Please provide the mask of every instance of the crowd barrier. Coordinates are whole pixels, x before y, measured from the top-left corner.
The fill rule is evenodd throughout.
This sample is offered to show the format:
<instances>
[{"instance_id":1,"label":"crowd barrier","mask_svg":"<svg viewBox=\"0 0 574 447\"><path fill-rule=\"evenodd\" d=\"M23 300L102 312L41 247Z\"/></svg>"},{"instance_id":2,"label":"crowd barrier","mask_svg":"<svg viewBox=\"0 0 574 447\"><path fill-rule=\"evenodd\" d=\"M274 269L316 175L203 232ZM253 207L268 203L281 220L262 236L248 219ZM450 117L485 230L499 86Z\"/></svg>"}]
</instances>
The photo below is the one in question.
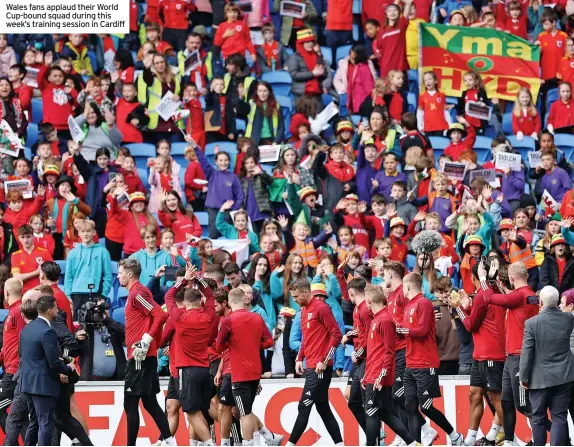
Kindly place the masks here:
<instances>
[{"instance_id":1,"label":"crowd barrier","mask_svg":"<svg viewBox=\"0 0 574 447\"><path fill-rule=\"evenodd\" d=\"M95 445L126 445L126 419L123 409L123 382L79 382L76 386L76 401L90 428L90 437ZM300 379L272 379L262 381L262 391L255 401L254 411L269 429L276 433L288 436L298 414L297 407L304 381ZM469 378L465 376L443 376L440 381L443 397L434 401L435 407L442 411L459 432L466 434L468 429L469 411ZM330 391L330 402L340 426L345 445L350 446L364 445L364 436L348 407L343 393L346 385L346 379L333 379ZM309 426L297 445L332 445L331 440L314 408L310 420ZM140 405L140 427L137 445L149 445L157 440L159 433L152 419ZM517 420L516 436L521 440L530 440L531 434L527 419L519 414ZM179 429L176 435L177 445L189 445L187 424L181 412ZM487 407L482 420L481 430L484 434L489 430L492 420L492 416ZM163 408L165 395L167 388L167 380L161 380L162 393L158 394L158 400ZM445 434L439 430L440 437L434 445L443 445L447 443ZM393 441L394 434L387 429L386 445ZM61 445L70 445L70 441L64 435Z\"/></svg>"}]
</instances>

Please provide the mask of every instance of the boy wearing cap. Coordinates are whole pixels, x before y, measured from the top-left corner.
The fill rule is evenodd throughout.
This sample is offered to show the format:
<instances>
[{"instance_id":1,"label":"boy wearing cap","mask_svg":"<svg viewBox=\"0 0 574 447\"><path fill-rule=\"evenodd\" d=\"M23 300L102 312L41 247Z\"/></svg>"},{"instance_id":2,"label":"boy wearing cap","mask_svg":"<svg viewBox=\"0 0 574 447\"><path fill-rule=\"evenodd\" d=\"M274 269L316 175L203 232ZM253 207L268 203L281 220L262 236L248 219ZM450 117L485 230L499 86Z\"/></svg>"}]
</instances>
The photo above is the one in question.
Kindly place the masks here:
<instances>
[{"instance_id":1,"label":"boy wearing cap","mask_svg":"<svg viewBox=\"0 0 574 447\"><path fill-rule=\"evenodd\" d=\"M305 220L310 228L310 233L312 237L317 236L322 230L323 225L331 221L332 214L317 202L318 195L316 190L309 186L302 188L297 192L294 182L290 182L287 186L287 202L293 211L293 215Z\"/></svg>"},{"instance_id":2,"label":"boy wearing cap","mask_svg":"<svg viewBox=\"0 0 574 447\"><path fill-rule=\"evenodd\" d=\"M408 241L413 234L417 221L413 220L408 227L401 217L397 217L395 212L392 216L387 211L387 219L385 225L385 237L389 237L391 239L392 249L390 257L389 255L389 260L403 262L406 260L408 249Z\"/></svg>"},{"instance_id":3,"label":"boy wearing cap","mask_svg":"<svg viewBox=\"0 0 574 447\"><path fill-rule=\"evenodd\" d=\"M45 195L45 200L54 199L57 195L56 186L55 186L60 176L60 169L58 165L50 163L50 164L44 166L42 177L43 182L46 190Z\"/></svg>"},{"instance_id":4,"label":"boy wearing cap","mask_svg":"<svg viewBox=\"0 0 574 447\"><path fill-rule=\"evenodd\" d=\"M561 293L571 288L574 283L574 258L571 253L570 247L567 244L565 239L561 233L552 237L550 252L545 258L540 268L540 288L549 285L555 286Z\"/></svg>"},{"instance_id":5,"label":"boy wearing cap","mask_svg":"<svg viewBox=\"0 0 574 447\"><path fill-rule=\"evenodd\" d=\"M528 282L534 290L538 289L539 272L537 263L532 253L530 246L527 242L517 231L513 221L510 219L506 218L501 220L500 227L500 235L503 241L499 248L502 252L506 260L511 264L522 262L528 270Z\"/></svg>"},{"instance_id":6,"label":"boy wearing cap","mask_svg":"<svg viewBox=\"0 0 574 447\"><path fill-rule=\"evenodd\" d=\"M464 255L461 263L460 270L462 281L462 287L466 293L473 293L475 289L472 280L472 269L474 265L480 262L480 258L486 248L481 237L475 234L467 237L463 244Z\"/></svg>"},{"instance_id":7,"label":"boy wearing cap","mask_svg":"<svg viewBox=\"0 0 574 447\"><path fill-rule=\"evenodd\" d=\"M353 125L351 121L347 119L343 119L337 123L336 133L337 137L337 142L343 144L346 153L348 151L353 151L352 144L352 140L354 132Z\"/></svg>"},{"instance_id":8,"label":"boy wearing cap","mask_svg":"<svg viewBox=\"0 0 574 447\"><path fill-rule=\"evenodd\" d=\"M363 202L359 203L357 195L353 194L347 194L343 199L338 202L334 212L335 225L338 227L345 225L349 226L352 230L355 239L355 243L365 248L367 251L370 250L370 241L369 234L364 225L364 215L366 211L366 203ZM345 214L340 213L344 210Z\"/></svg>"},{"instance_id":9,"label":"boy wearing cap","mask_svg":"<svg viewBox=\"0 0 574 447\"><path fill-rule=\"evenodd\" d=\"M455 163L461 154L466 151L473 150L474 144L476 140L476 131L464 118L459 117L459 122L450 125L447 134L447 138L451 139L451 143L445 148L444 155L449 155Z\"/></svg>"}]
</instances>

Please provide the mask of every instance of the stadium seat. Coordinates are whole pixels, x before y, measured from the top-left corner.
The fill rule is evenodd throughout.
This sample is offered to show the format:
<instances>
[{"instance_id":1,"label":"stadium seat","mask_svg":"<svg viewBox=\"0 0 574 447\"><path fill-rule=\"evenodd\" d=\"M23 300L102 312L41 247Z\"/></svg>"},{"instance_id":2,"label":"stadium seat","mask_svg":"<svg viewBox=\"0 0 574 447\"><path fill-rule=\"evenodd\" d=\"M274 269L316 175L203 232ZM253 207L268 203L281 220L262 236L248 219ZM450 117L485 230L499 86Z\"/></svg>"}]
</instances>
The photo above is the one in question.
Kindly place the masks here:
<instances>
[{"instance_id":1,"label":"stadium seat","mask_svg":"<svg viewBox=\"0 0 574 447\"><path fill-rule=\"evenodd\" d=\"M171 154L172 156L179 155L183 155L185 154L185 150L189 145L188 143L184 142L175 142L177 143L172 143L171 148Z\"/></svg>"},{"instance_id":2,"label":"stadium seat","mask_svg":"<svg viewBox=\"0 0 574 447\"><path fill-rule=\"evenodd\" d=\"M339 60L349 56L349 55L352 45L345 45L338 47L336 50L336 62L338 65Z\"/></svg>"},{"instance_id":3,"label":"stadium seat","mask_svg":"<svg viewBox=\"0 0 574 447\"><path fill-rule=\"evenodd\" d=\"M205 225L205 227L209 225L209 220L207 212L196 212L194 213L198 220L201 226L204 227Z\"/></svg>"},{"instance_id":4,"label":"stadium seat","mask_svg":"<svg viewBox=\"0 0 574 447\"><path fill-rule=\"evenodd\" d=\"M43 110L42 99L40 98L33 98L31 102L32 108L32 117L31 122L38 124L43 121Z\"/></svg>"},{"instance_id":5,"label":"stadium seat","mask_svg":"<svg viewBox=\"0 0 574 447\"><path fill-rule=\"evenodd\" d=\"M559 99L559 95L558 88L554 88L549 90L548 90L545 103L546 105L546 111L549 111L550 107L552 103Z\"/></svg>"},{"instance_id":6,"label":"stadium seat","mask_svg":"<svg viewBox=\"0 0 574 447\"><path fill-rule=\"evenodd\" d=\"M358 126L361 120L361 116L359 115L352 115L351 118L351 120L355 126Z\"/></svg>"},{"instance_id":7,"label":"stadium seat","mask_svg":"<svg viewBox=\"0 0 574 447\"><path fill-rule=\"evenodd\" d=\"M419 89L418 70L408 70L407 74L408 76L408 82L409 92L411 92L415 94L418 94Z\"/></svg>"},{"instance_id":8,"label":"stadium seat","mask_svg":"<svg viewBox=\"0 0 574 447\"><path fill-rule=\"evenodd\" d=\"M112 319L120 323L125 325L125 311L124 307L119 307L112 310Z\"/></svg>"},{"instance_id":9,"label":"stadium seat","mask_svg":"<svg viewBox=\"0 0 574 447\"><path fill-rule=\"evenodd\" d=\"M37 143L38 139L38 125L35 123L28 123L26 140L25 141L27 146L30 147Z\"/></svg>"},{"instance_id":10,"label":"stadium seat","mask_svg":"<svg viewBox=\"0 0 574 447\"><path fill-rule=\"evenodd\" d=\"M142 181L143 185L146 190L149 190L149 185L148 178L149 175L147 167L145 168L139 168L138 166L137 171L138 169L138 174L140 178ZM136 159L136 163L137 165L137 161Z\"/></svg>"},{"instance_id":11,"label":"stadium seat","mask_svg":"<svg viewBox=\"0 0 574 447\"><path fill-rule=\"evenodd\" d=\"M574 135L568 134L560 134L558 133L554 135L554 140L555 146L565 152L565 156L567 151L574 149ZM568 159L570 157L566 157Z\"/></svg>"},{"instance_id":12,"label":"stadium seat","mask_svg":"<svg viewBox=\"0 0 574 447\"><path fill-rule=\"evenodd\" d=\"M513 135L512 135L507 137L507 138L511 145L513 149L521 153L522 154L528 151L536 151L536 143L534 139L526 136L520 141Z\"/></svg>"},{"instance_id":13,"label":"stadium seat","mask_svg":"<svg viewBox=\"0 0 574 447\"><path fill-rule=\"evenodd\" d=\"M88 51L87 54L88 58L89 58L94 72L98 72L100 67L98 67L96 55L93 51Z\"/></svg>"},{"instance_id":14,"label":"stadium seat","mask_svg":"<svg viewBox=\"0 0 574 447\"><path fill-rule=\"evenodd\" d=\"M32 152L31 148L27 147L24 147L24 155L27 160L32 160Z\"/></svg>"},{"instance_id":15,"label":"stadium seat","mask_svg":"<svg viewBox=\"0 0 574 447\"><path fill-rule=\"evenodd\" d=\"M361 14L362 10L362 1L360 0L353 0L352 13L355 14Z\"/></svg>"},{"instance_id":16,"label":"stadium seat","mask_svg":"<svg viewBox=\"0 0 574 447\"><path fill-rule=\"evenodd\" d=\"M59 280L59 284L64 284L64 279L66 271L66 261L64 260L55 260L56 264L57 263L61 270L61 272Z\"/></svg>"},{"instance_id":17,"label":"stadium seat","mask_svg":"<svg viewBox=\"0 0 574 447\"><path fill-rule=\"evenodd\" d=\"M353 41L359 41L359 29L360 29L358 24L353 24L353 31L352 29L353 37Z\"/></svg>"},{"instance_id":18,"label":"stadium seat","mask_svg":"<svg viewBox=\"0 0 574 447\"><path fill-rule=\"evenodd\" d=\"M503 133L506 135L511 135L513 134L512 125L512 120L511 113L505 113L503 114L502 127Z\"/></svg>"},{"instance_id":19,"label":"stadium seat","mask_svg":"<svg viewBox=\"0 0 574 447\"><path fill-rule=\"evenodd\" d=\"M292 79L290 75L287 71L281 70L271 72L263 73L261 77L262 80L268 82L273 85L274 89L276 84L287 84L291 85Z\"/></svg>"},{"instance_id":20,"label":"stadium seat","mask_svg":"<svg viewBox=\"0 0 574 447\"><path fill-rule=\"evenodd\" d=\"M435 149L435 158L437 158L436 155L436 150L443 150L450 144L450 140L448 138L444 137L436 137L431 136L429 139L433 148L434 151Z\"/></svg>"},{"instance_id":21,"label":"stadium seat","mask_svg":"<svg viewBox=\"0 0 574 447\"><path fill-rule=\"evenodd\" d=\"M156 149L153 144L145 143L134 143L130 144L126 144L125 147L129 149L131 154L134 158L136 166L139 169L147 169L147 164L148 158L152 158L156 157Z\"/></svg>"},{"instance_id":22,"label":"stadium seat","mask_svg":"<svg viewBox=\"0 0 574 447\"><path fill-rule=\"evenodd\" d=\"M7 309L0 309L0 322L4 322L7 317L9 313L9 310Z\"/></svg>"},{"instance_id":23,"label":"stadium seat","mask_svg":"<svg viewBox=\"0 0 574 447\"><path fill-rule=\"evenodd\" d=\"M482 136L477 136L477 138L473 149L477 156L479 162L482 163L486 162L491 156L491 149L492 139L488 137Z\"/></svg>"},{"instance_id":24,"label":"stadium seat","mask_svg":"<svg viewBox=\"0 0 574 447\"><path fill-rule=\"evenodd\" d=\"M412 92L408 92L407 96L408 108L408 112L416 112L417 106L417 98L416 94Z\"/></svg>"},{"instance_id":25,"label":"stadium seat","mask_svg":"<svg viewBox=\"0 0 574 447\"><path fill-rule=\"evenodd\" d=\"M287 109L290 114L293 110L293 102L291 97L287 96L277 95L276 98L277 103L279 104L281 108Z\"/></svg>"},{"instance_id":26,"label":"stadium seat","mask_svg":"<svg viewBox=\"0 0 574 447\"><path fill-rule=\"evenodd\" d=\"M246 121L242 119L236 119L236 131L240 133L244 133L246 129Z\"/></svg>"},{"instance_id":27,"label":"stadium seat","mask_svg":"<svg viewBox=\"0 0 574 447\"><path fill-rule=\"evenodd\" d=\"M272 176L273 175L273 171L275 167L273 164L266 163L262 163L261 166L262 169L268 174Z\"/></svg>"},{"instance_id":28,"label":"stadium seat","mask_svg":"<svg viewBox=\"0 0 574 447\"><path fill-rule=\"evenodd\" d=\"M332 65L333 60L333 56L331 48L322 46L321 49L321 54L322 54L325 61L327 63L330 65Z\"/></svg>"},{"instance_id":29,"label":"stadium seat","mask_svg":"<svg viewBox=\"0 0 574 447\"><path fill-rule=\"evenodd\" d=\"M215 146L219 146L219 150L223 152L227 152L229 154L237 154L237 150L236 143L230 142L217 142L215 143L207 143L205 150L205 155L213 155L215 154L214 150Z\"/></svg>"},{"instance_id":30,"label":"stadium seat","mask_svg":"<svg viewBox=\"0 0 574 447\"><path fill-rule=\"evenodd\" d=\"M408 254L407 257L406 264L409 271L412 271L416 264L416 256L412 254Z\"/></svg>"}]
</instances>

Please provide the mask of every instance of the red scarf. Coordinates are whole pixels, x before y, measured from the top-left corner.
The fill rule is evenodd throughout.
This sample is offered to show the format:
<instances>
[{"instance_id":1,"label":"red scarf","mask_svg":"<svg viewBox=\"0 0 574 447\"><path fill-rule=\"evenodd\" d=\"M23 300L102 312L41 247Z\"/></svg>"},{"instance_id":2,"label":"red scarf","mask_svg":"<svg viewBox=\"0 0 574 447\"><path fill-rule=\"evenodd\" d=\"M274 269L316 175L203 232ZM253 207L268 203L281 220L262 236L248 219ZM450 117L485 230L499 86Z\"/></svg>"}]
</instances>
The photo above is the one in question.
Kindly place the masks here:
<instances>
[{"instance_id":1,"label":"red scarf","mask_svg":"<svg viewBox=\"0 0 574 447\"><path fill-rule=\"evenodd\" d=\"M350 165L345 162L338 163L329 158L325 164L325 167L331 176L335 177L335 178L344 183L348 183L350 181L355 177L355 173L353 169Z\"/></svg>"},{"instance_id":2,"label":"red scarf","mask_svg":"<svg viewBox=\"0 0 574 447\"><path fill-rule=\"evenodd\" d=\"M273 58L276 62L276 67L279 67L279 51L278 42L274 40L270 45L265 41L262 47L268 66L271 67Z\"/></svg>"},{"instance_id":3,"label":"red scarf","mask_svg":"<svg viewBox=\"0 0 574 447\"><path fill-rule=\"evenodd\" d=\"M382 106L386 107L386 105L384 101L383 96L379 96L374 91L371 95L373 100L373 105L376 106Z\"/></svg>"},{"instance_id":4,"label":"red scarf","mask_svg":"<svg viewBox=\"0 0 574 447\"><path fill-rule=\"evenodd\" d=\"M355 64L353 64L349 62L348 64L347 79L348 91L352 90L351 89L350 85L351 86L353 82L353 78L355 74L355 70L356 68Z\"/></svg>"},{"instance_id":5,"label":"red scarf","mask_svg":"<svg viewBox=\"0 0 574 447\"><path fill-rule=\"evenodd\" d=\"M307 67L309 71L313 71L313 69L317 66L318 62L318 55L314 50L310 51L306 51L303 46L303 43L296 43L297 51L301 56L304 60ZM317 77L313 77L313 78L306 82L305 89L305 95L320 95L322 92L321 86Z\"/></svg>"}]
</instances>

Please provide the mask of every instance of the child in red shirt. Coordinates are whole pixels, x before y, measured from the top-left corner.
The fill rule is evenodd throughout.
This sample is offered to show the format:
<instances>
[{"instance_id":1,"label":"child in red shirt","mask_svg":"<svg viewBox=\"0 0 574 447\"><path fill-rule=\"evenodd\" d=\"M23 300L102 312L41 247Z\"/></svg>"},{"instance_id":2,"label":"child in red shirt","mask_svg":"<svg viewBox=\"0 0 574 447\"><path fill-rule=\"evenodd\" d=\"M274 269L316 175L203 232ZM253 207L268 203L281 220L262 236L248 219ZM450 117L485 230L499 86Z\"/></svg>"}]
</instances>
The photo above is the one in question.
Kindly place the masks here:
<instances>
[{"instance_id":1,"label":"child in red shirt","mask_svg":"<svg viewBox=\"0 0 574 447\"><path fill-rule=\"evenodd\" d=\"M558 18L555 10L546 8L540 17L540 21L544 30L539 34L534 44L541 46L541 58L540 65L542 70L541 75L542 79L546 81L557 78L561 60L563 58L566 47L566 40L568 36L565 32L557 30L556 26Z\"/></svg>"},{"instance_id":2,"label":"child in red shirt","mask_svg":"<svg viewBox=\"0 0 574 447\"><path fill-rule=\"evenodd\" d=\"M405 262L408 252L408 241L413 235L414 229L418 221L413 220L408 228L407 226L402 218L398 217L387 218L385 226L385 237L391 238L392 248L391 254L389 260L401 262ZM396 216L396 212L393 211L393 215Z\"/></svg>"},{"instance_id":3,"label":"child in red shirt","mask_svg":"<svg viewBox=\"0 0 574 447\"><path fill-rule=\"evenodd\" d=\"M517 96L512 114L512 129L518 140L522 140L525 135L537 139L539 133L541 129L541 121L536 108L533 103L532 94L528 88L521 88Z\"/></svg>"},{"instance_id":4,"label":"child in red shirt","mask_svg":"<svg viewBox=\"0 0 574 447\"><path fill-rule=\"evenodd\" d=\"M403 72L398 70L391 70L388 75L388 87L389 91L385 93L384 100L390 115L393 120L393 124L397 125L401 123L401 118L408 110L408 105L407 94L402 89L405 80Z\"/></svg>"},{"instance_id":5,"label":"child in red shirt","mask_svg":"<svg viewBox=\"0 0 574 447\"><path fill-rule=\"evenodd\" d=\"M256 59L256 53L251 38L249 28L241 16L241 11L238 6L232 3L227 3L224 9L224 13L225 21L219 24L214 39L214 45L221 47L221 52L225 60L232 54L245 54L245 51L248 50L254 62Z\"/></svg>"},{"instance_id":6,"label":"child in red shirt","mask_svg":"<svg viewBox=\"0 0 574 447\"><path fill-rule=\"evenodd\" d=\"M572 97L571 85L566 82L562 82L559 86L559 91L560 99L552 103L548 116L548 122L547 127L550 132L554 132L554 130L574 125L574 101Z\"/></svg>"},{"instance_id":7,"label":"child in red shirt","mask_svg":"<svg viewBox=\"0 0 574 447\"><path fill-rule=\"evenodd\" d=\"M428 136L442 136L445 130L449 129L450 116L447 109L452 106L447 107L445 94L437 89L437 85L438 79L436 75L433 71L428 71L423 74L423 81L426 91L419 96L417 115L417 119L418 123L422 123L422 129Z\"/></svg>"},{"instance_id":8,"label":"child in red shirt","mask_svg":"<svg viewBox=\"0 0 574 447\"><path fill-rule=\"evenodd\" d=\"M459 116L459 123L455 123L449 126L449 130L447 132L447 138L451 138L451 144L445 148L444 155L447 155L451 157L454 162L458 161L459 156L464 152L468 150L473 150L474 144L476 140L476 133L473 126L472 126L463 118Z\"/></svg>"},{"instance_id":9,"label":"child in red shirt","mask_svg":"<svg viewBox=\"0 0 574 447\"><path fill-rule=\"evenodd\" d=\"M123 136L122 143L143 143L142 129L146 127L149 122L149 118L146 113L145 107L137 101L137 89L134 83L124 83L122 87L122 94L123 98L118 99L115 106L116 112L116 123Z\"/></svg>"},{"instance_id":10,"label":"child in red shirt","mask_svg":"<svg viewBox=\"0 0 574 447\"><path fill-rule=\"evenodd\" d=\"M185 171L184 184L184 189L187 202L192 204L194 211L200 211L204 209L204 204L208 187L208 183L205 179L205 176L193 148L190 146L185 149L185 157L189 163Z\"/></svg>"},{"instance_id":11,"label":"child in red shirt","mask_svg":"<svg viewBox=\"0 0 574 447\"><path fill-rule=\"evenodd\" d=\"M131 194L135 192L140 192L145 193L146 191L143 183L140 178L136 167L134 158L130 154L129 156L125 156L122 163L122 167L116 170L123 175L125 183L128 189L128 194Z\"/></svg>"},{"instance_id":12,"label":"child in red shirt","mask_svg":"<svg viewBox=\"0 0 574 447\"><path fill-rule=\"evenodd\" d=\"M7 181L16 180L26 180L30 183L26 191L22 191L23 201L23 209L29 209L34 202L33 192L34 190L34 182L32 177L30 174L30 163L25 159L21 158L14 161L14 174L8 176Z\"/></svg>"},{"instance_id":13,"label":"child in red shirt","mask_svg":"<svg viewBox=\"0 0 574 447\"><path fill-rule=\"evenodd\" d=\"M206 144L206 137L203 110L199 97L199 93L196 84L190 82L184 89L183 94L184 108L191 112L187 121L186 133L191 135L191 136L200 148L204 148Z\"/></svg>"},{"instance_id":14,"label":"child in red shirt","mask_svg":"<svg viewBox=\"0 0 574 447\"><path fill-rule=\"evenodd\" d=\"M380 75L382 79L387 76L391 70L405 71L409 69L406 53L406 32L408 25L408 18L411 2L405 4L404 15L401 15L401 10L399 5L393 3L386 6L385 11L385 19L373 44L373 53L378 60L380 65Z\"/></svg>"},{"instance_id":15,"label":"child in red shirt","mask_svg":"<svg viewBox=\"0 0 574 447\"><path fill-rule=\"evenodd\" d=\"M566 41L566 54L560 62L559 69L557 74L557 78L563 81L568 82L572 85L574 82L574 40L572 37L568 37Z\"/></svg>"},{"instance_id":16,"label":"child in red shirt","mask_svg":"<svg viewBox=\"0 0 574 447\"><path fill-rule=\"evenodd\" d=\"M491 105L490 101L484 88L480 75L474 72L468 72L463 76L463 81L467 90L464 91L461 97L458 101L457 110L457 115L464 117L467 122L474 128L476 132L482 132L488 123L487 121L468 116L466 113L466 104L469 102L476 102L483 105Z\"/></svg>"},{"instance_id":17,"label":"child in red shirt","mask_svg":"<svg viewBox=\"0 0 574 447\"><path fill-rule=\"evenodd\" d=\"M497 8L497 29L498 29L522 38L528 41L527 29L528 21L528 17L518 1L511 1L508 5L508 14L505 8L505 4L503 2L499 2Z\"/></svg>"},{"instance_id":18,"label":"child in red shirt","mask_svg":"<svg viewBox=\"0 0 574 447\"><path fill-rule=\"evenodd\" d=\"M43 217L39 214L35 214L30 217L29 224L34 230L34 246L42 248L46 250L50 253L54 253L55 246L55 242L49 229L45 229Z\"/></svg>"}]
</instances>

